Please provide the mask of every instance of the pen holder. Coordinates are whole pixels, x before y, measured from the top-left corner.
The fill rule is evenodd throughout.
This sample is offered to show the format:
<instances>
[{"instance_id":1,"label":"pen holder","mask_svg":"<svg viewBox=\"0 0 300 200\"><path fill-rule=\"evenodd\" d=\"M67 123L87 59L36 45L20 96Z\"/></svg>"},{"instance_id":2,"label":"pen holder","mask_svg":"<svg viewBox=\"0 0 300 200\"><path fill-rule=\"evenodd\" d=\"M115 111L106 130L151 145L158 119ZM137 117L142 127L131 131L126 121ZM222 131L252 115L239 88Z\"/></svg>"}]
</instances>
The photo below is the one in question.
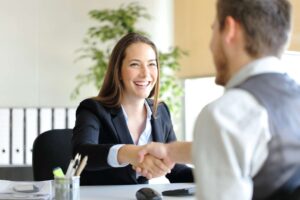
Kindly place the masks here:
<instances>
[{"instance_id":1,"label":"pen holder","mask_svg":"<svg viewBox=\"0 0 300 200\"><path fill-rule=\"evenodd\" d=\"M55 192L55 200L80 200L80 176L73 176L72 178L58 177L57 176L54 180Z\"/></svg>"}]
</instances>

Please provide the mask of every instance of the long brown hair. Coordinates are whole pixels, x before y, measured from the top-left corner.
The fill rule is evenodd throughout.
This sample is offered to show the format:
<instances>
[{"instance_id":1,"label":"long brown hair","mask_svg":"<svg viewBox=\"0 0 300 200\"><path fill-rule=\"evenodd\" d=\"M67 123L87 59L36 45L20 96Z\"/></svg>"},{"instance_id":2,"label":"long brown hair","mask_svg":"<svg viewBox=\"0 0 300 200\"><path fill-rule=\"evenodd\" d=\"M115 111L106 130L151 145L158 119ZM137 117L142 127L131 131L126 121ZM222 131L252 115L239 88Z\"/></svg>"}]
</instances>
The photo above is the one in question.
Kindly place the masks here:
<instances>
[{"instance_id":1,"label":"long brown hair","mask_svg":"<svg viewBox=\"0 0 300 200\"><path fill-rule=\"evenodd\" d=\"M113 50L110 57L107 71L104 80L103 84L98 95L95 99L101 102L105 107L112 108L119 108L121 105L121 100L124 89L123 83L120 79L121 75L121 69L123 61L126 55L125 54L127 48L132 44L141 42L147 44L152 47L155 53L156 57L158 75L157 78L156 83L149 95L148 98L154 97L153 113L155 117L158 104L159 87L160 75L160 69L158 57L158 52L156 47L154 43L146 37L141 35L137 33L129 33L123 37L118 41Z\"/></svg>"}]
</instances>

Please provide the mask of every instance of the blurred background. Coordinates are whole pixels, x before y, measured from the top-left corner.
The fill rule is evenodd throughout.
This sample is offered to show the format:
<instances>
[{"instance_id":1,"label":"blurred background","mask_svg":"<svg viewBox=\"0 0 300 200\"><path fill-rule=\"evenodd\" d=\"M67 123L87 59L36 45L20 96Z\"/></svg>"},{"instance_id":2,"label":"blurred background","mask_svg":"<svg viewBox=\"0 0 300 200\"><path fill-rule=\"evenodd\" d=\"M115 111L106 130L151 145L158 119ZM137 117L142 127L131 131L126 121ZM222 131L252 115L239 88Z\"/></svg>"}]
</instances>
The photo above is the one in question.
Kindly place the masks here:
<instances>
[{"instance_id":1,"label":"blurred background","mask_svg":"<svg viewBox=\"0 0 300 200\"><path fill-rule=\"evenodd\" d=\"M37 135L47 130L57 128L72 128L75 120L75 110L80 101L86 98L97 95L99 89L92 84L83 85L75 99L70 97L78 83L76 76L86 73L93 60L86 59L78 60L78 49L83 48L83 41L89 28L98 24L87 14L92 10L117 9L132 2L128 0L29 0L24 1L16 0L0 0L0 157L0 179L32 180L31 163L31 157L32 143ZM175 72L173 81L178 80L183 92L180 96L179 113L172 113L176 133L179 140L192 140L194 122L196 117L203 107L206 104L222 95L224 89L214 84L214 69L209 50L209 43L211 31L210 26L214 17L215 1L207 0L150 0L134 1L146 9L147 13L151 16L150 20L142 18L137 22L137 28L141 29L146 32L162 52L168 52L171 47L178 46L189 54L179 59L180 70ZM300 2L296 0L290 0L294 7L293 18L293 32L289 49L285 54L283 59L286 63L287 70L296 80L300 81Z\"/></svg>"}]
</instances>

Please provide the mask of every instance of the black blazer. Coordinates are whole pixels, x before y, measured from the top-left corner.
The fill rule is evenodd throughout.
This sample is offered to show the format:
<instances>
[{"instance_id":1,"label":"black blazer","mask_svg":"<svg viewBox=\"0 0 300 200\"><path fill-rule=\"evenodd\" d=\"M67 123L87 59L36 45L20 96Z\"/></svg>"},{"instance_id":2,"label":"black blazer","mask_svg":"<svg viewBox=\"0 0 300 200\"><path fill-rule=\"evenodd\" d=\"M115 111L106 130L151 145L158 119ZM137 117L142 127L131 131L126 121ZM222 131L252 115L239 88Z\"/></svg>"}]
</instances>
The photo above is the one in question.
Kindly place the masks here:
<instances>
[{"instance_id":1,"label":"black blazer","mask_svg":"<svg viewBox=\"0 0 300 200\"><path fill-rule=\"evenodd\" d=\"M105 107L98 101L91 99L87 99L82 101L76 111L76 123L74 128L72 141L73 145L73 154L79 153L83 155L88 155L88 164L81 176L81 185L101 185L124 184L135 184L148 183L148 180L144 177L136 178L136 174L131 165L119 168L112 168L107 162L107 158L109 150L114 144L133 144L133 141L129 132L123 113L122 108L114 109L110 109ZM151 117L152 133L153 141L167 143L177 140L174 132L169 111L167 107L164 103L160 103L157 110L157 118ZM192 169L186 166L187 165L176 164L169 174L166 175L170 182L193 182ZM152 100L146 99L151 109L153 106Z\"/></svg>"}]
</instances>

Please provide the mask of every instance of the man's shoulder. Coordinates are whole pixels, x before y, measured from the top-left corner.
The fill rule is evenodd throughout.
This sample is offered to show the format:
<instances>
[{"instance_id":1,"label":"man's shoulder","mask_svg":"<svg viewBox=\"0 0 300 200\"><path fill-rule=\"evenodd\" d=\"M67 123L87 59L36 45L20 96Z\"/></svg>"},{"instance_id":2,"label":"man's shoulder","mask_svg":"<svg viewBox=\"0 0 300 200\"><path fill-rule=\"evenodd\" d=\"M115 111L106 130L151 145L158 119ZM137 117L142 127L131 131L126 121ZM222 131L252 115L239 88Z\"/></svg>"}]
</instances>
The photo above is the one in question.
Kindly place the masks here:
<instances>
[{"instance_id":1,"label":"man's shoulder","mask_svg":"<svg viewBox=\"0 0 300 200\"><path fill-rule=\"evenodd\" d=\"M240 117L244 114L246 115L249 113L253 112L255 110L259 111L264 109L261 105L252 94L245 90L240 89L236 88L233 88L226 91L225 92L222 96L210 103L203 109L201 113L205 113L205 114L215 118L218 117L225 117L231 119L236 119Z\"/></svg>"},{"instance_id":2,"label":"man's shoulder","mask_svg":"<svg viewBox=\"0 0 300 200\"><path fill-rule=\"evenodd\" d=\"M245 90L237 88L233 88L226 91L225 92L222 96L208 104L206 107L209 109L215 110L216 109L229 109L229 111L231 107L235 107L244 106L250 105L254 103L256 104L258 103L257 101L252 94Z\"/></svg>"},{"instance_id":3,"label":"man's shoulder","mask_svg":"<svg viewBox=\"0 0 300 200\"><path fill-rule=\"evenodd\" d=\"M266 117L267 113L264 107L248 92L244 90L240 89L233 88L225 92L224 95L209 104L202 110L201 114L210 119L217 122L227 126L239 126L247 124L249 125L254 124L263 117L264 118Z\"/></svg>"}]
</instances>

